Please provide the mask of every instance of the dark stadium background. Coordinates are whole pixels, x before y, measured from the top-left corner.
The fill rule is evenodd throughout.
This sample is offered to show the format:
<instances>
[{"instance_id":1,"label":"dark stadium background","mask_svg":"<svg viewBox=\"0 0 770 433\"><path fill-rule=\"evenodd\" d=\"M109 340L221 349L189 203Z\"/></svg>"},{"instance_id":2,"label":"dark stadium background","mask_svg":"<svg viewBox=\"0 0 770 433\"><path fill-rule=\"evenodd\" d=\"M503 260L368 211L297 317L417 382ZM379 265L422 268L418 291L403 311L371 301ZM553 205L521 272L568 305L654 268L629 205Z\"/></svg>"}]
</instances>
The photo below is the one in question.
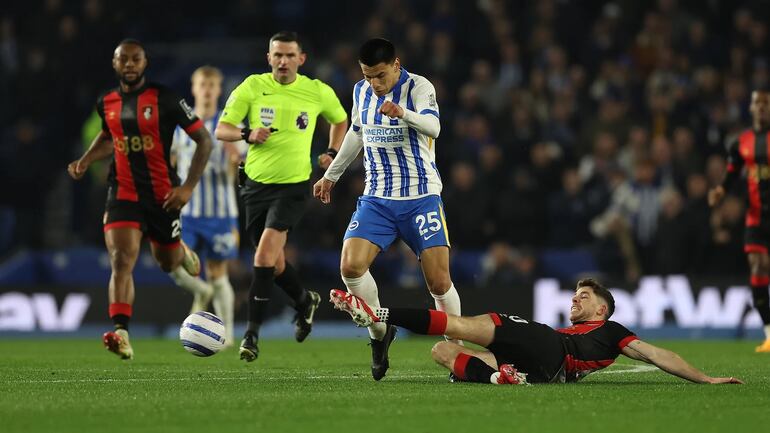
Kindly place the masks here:
<instances>
[{"instance_id":1,"label":"dark stadium background","mask_svg":"<svg viewBox=\"0 0 770 433\"><path fill-rule=\"evenodd\" d=\"M189 98L189 75L198 65L211 64L226 72L225 95L248 74L267 71L265 56L269 35L284 28L300 32L309 61L299 72L329 82L349 110L352 84L360 79L355 49L367 37L382 36L394 41L405 68L431 79L437 90L443 126L436 150L452 246L452 273L467 313L502 309L535 318L548 301L534 292L538 284L556 279L565 292L579 275L590 273L627 292L657 294L656 300L639 295L619 310L634 328L648 327L662 335L742 335L759 324L755 313L750 313L746 263L742 252L743 200L739 189L712 212L706 204L705 192L722 178L726 143L749 124L748 101L751 89L770 81L770 46L767 1L554 1L312 1L308 0L164 1L3 1L0 23L0 334L57 330L43 319L44 310L72 314L68 330L84 332L105 322L107 270L100 223L105 195L105 165L94 167L84 181L73 183L64 170L95 134L93 104L98 93L117 84L109 64L114 46L124 37L138 38L148 46L148 78L169 85ZM340 282L337 273L341 238L362 187L362 166L355 163L334 191L333 206L312 203L299 229L291 235L291 255L309 286L323 291ZM161 332L184 317L190 299L154 267L147 255L137 267L137 320L149 332ZM384 300L392 304L430 304L416 261L402 244L381 255L373 270ZM242 245L243 260L232 271L236 291L246 291L250 245ZM643 309L651 302L663 303L665 324L644 322ZM314 155L324 150L326 129L317 131ZM84 294L88 309L80 315L72 294ZM731 320L703 319L729 311ZM325 309L320 317L344 319ZM686 281L690 295L681 297L682 281ZM713 303L713 289L724 296Z\"/></svg>"}]
</instances>

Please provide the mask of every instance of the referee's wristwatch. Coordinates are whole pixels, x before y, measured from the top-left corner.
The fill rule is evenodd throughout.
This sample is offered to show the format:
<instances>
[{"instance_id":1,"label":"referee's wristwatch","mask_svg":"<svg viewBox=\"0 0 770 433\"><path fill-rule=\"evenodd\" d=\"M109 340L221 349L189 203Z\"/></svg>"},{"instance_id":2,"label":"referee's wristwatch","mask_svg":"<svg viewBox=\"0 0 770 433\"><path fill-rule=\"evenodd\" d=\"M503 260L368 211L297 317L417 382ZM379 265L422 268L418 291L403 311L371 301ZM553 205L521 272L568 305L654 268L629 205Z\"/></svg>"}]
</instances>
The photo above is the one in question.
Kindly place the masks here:
<instances>
[{"instance_id":1,"label":"referee's wristwatch","mask_svg":"<svg viewBox=\"0 0 770 433\"><path fill-rule=\"evenodd\" d=\"M245 127L241 129L241 139L247 143L252 144L253 144L250 140L249 142L249 137L251 133L252 129L248 128Z\"/></svg>"}]
</instances>

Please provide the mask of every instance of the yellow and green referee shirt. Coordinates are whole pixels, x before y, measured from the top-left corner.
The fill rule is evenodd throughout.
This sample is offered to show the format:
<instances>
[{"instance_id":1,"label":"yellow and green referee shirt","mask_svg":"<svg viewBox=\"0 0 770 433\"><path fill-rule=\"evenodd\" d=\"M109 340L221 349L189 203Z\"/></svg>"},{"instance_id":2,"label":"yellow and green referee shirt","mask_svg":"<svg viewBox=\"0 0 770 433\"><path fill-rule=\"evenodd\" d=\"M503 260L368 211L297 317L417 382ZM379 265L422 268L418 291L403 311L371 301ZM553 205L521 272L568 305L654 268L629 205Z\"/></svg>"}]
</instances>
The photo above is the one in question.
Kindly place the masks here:
<instances>
[{"instance_id":1,"label":"yellow and green referee shirt","mask_svg":"<svg viewBox=\"0 0 770 433\"><path fill-rule=\"evenodd\" d=\"M332 124L340 123L347 118L347 114L331 87L321 81L298 74L296 80L289 84L282 84L276 81L271 73L250 75L233 91L227 101L222 115L219 121L238 126L246 117L250 128L268 127L278 129L263 144L251 144L246 159L245 169L248 176L255 181L267 184L287 184L303 182L309 179L312 170L310 152L312 139L318 114Z\"/></svg>"}]
</instances>

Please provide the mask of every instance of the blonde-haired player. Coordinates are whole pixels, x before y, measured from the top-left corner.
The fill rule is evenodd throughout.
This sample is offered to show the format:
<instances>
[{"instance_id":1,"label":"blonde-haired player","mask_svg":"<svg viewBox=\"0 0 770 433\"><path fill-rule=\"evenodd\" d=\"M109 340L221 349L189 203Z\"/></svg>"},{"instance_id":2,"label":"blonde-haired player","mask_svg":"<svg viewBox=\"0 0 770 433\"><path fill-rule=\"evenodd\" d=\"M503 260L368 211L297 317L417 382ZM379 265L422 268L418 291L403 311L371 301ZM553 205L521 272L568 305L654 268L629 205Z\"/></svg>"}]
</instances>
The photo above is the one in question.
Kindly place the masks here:
<instances>
[{"instance_id":1,"label":"blonde-haired player","mask_svg":"<svg viewBox=\"0 0 770 433\"><path fill-rule=\"evenodd\" d=\"M234 187L236 167L246 149L245 143L225 143L217 140L214 134L221 112L217 104L222 92L223 75L219 69L208 65L197 68L191 76L192 92L195 101L194 110L212 135L213 148L205 171L189 202L181 212L184 242L196 251L205 263L205 281L182 273L170 274L176 283L194 294L192 312L206 310L209 302L213 302L214 312L223 320L226 330L226 345L232 344L234 305L234 293L228 277L228 261L237 255L239 239L238 232L238 209ZM174 136L173 151L176 158L178 174L183 180L186 176L196 144L182 131L178 128Z\"/></svg>"}]
</instances>

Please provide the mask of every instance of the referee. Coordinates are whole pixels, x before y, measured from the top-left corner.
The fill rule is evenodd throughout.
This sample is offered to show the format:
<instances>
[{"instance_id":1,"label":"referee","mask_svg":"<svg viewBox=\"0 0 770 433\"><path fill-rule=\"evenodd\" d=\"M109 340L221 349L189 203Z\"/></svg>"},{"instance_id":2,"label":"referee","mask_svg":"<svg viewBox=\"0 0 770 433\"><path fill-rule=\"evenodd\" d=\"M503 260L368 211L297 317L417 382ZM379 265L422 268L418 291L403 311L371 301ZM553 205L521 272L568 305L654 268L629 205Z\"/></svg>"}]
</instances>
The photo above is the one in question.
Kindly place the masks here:
<instances>
[{"instance_id":1,"label":"referee","mask_svg":"<svg viewBox=\"0 0 770 433\"><path fill-rule=\"evenodd\" d=\"M347 131L347 115L331 87L320 81L298 74L298 68L307 60L296 33L283 31L271 36L267 58L273 72L249 76L234 90L228 99L216 130L218 140L233 142L244 140L250 144L245 164L246 178L241 192L245 209L247 234L255 248L253 275L249 293L248 314L248 327L240 346L240 358L250 362L257 358L259 329L266 313L273 283L281 287L293 301L296 311L295 338L301 343L311 331L313 315L321 299L317 293L303 288L296 271L285 259L284 249L288 233L300 220L309 197L311 166L310 149L318 114L331 124L328 150L318 158L319 165L325 169L336 154ZM249 127L239 128L245 118Z\"/></svg>"}]
</instances>

